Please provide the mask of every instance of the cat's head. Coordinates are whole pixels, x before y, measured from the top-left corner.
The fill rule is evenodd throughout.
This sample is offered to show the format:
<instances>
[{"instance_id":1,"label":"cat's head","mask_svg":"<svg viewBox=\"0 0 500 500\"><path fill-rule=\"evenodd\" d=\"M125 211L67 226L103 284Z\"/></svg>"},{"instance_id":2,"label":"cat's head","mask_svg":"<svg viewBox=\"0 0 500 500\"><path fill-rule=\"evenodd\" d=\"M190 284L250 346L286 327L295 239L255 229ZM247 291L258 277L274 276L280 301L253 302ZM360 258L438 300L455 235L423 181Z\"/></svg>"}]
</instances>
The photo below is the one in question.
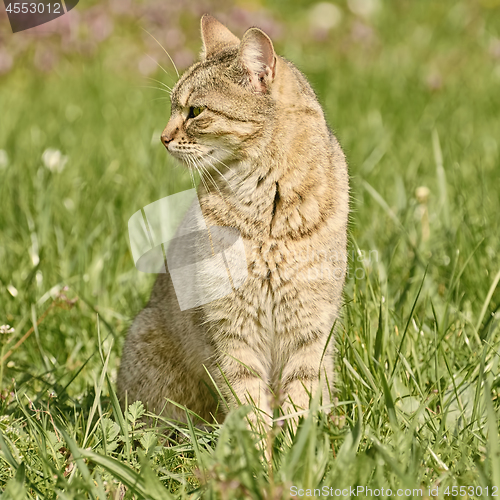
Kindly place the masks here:
<instances>
[{"instance_id":1,"label":"cat's head","mask_svg":"<svg viewBox=\"0 0 500 500\"><path fill-rule=\"evenodd\" d=\"M257 155L263 150L271 137L275 115L276 99L275 88L279 63L269 36L256 27L246 31L241 41L211 15L204 15L201 20L201 30L203 45L201 60L188 69L176 84L171 95L171 117L161 137L163 143L171 154L189 166L218 168L226 162L233 160L240 160Z\"/></svg>"}]
</instances>

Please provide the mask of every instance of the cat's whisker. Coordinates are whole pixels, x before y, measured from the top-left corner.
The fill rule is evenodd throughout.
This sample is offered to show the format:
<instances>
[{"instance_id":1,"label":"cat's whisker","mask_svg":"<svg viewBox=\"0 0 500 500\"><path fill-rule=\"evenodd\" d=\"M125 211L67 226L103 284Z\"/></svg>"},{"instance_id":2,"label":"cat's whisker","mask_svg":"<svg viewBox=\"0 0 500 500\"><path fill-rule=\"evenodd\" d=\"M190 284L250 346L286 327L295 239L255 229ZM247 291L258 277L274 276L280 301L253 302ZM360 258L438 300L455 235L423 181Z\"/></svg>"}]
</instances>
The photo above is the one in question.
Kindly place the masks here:
<instances>
[{"instance_id":1,"label":"cat's whisker","mask_svg":"<svg viewBox=\"0 0 500 500\"><path fill-rule=\"evenodd\" d=\"M188 158L187 160L189 165L188 166L188 170L190 174L191 179L193 186L194 189L196 189L196 184L194 176L192 169L193 168Z\"/></svg>"},{"instance_id":2,"label":"cat's whisker","mask_svg":"<svg viewBox=\"0 0 500 500\"><path fill-rule=\"evenodd\" d=\"M207 177L211 182L217 190L222 199L224 196L221 190L213 178L210 174L210 173L206 168L206 167L201 164L201 162L200 161L199 165L202 170L207 176Z\"/></svg>"},{"instance_id":3,"label":"cat's whisker","mask_svg":"<svg viewBox=\"0 0 500 500\"><path fill-rule=\"evenodd\" d=\"M180 75L177 68L172 58L168 52L156 38L144 28L142 28L145 32L149 34L158 44L166 54L169 58L176 72L178 79Z\"/></svg>"},{"instance_id":4,"label":"cat's whisker","mask_svg":"<svg viewBox=\"0 0 500 500\"><path fill-rule=\"evenodd\" d=\"M196 159L194 156L190 156L189 158L200 177L200 179L204 186L208 194L210 192L209 187L204 178L203 173L199 168L199 166L197 162L196 163Z\"/></svg>"},{"instance_id":5,"label":"cat's whisker","mask_svg":"<svg viewBox=\"0 0 500 500\"><path fill-rule=\"evenodd\" d=\"M234 170L221 160L216 157L211 153L207 153L203 151L198 148L197 151L199 151L201 155L207 156L213 160L221 164L228 169L228 171L232 172L235 175L239 175ZM218 146L216 146L218 150L219 149L229 154L229 155L233 154L230 151ZM222 175L220 172L218 174ZM211 166L213 166L212 163Z\"/></svg>"},{"instance_id":6,"label":"cat's whisker","mask_svg":"<svg viewBox=\"0 0 500 500\"><path fill-rule=\"evenodd\" d=\"M210 174L210 173L203 164L199 158L193 156L193 159L197 166L200 173L200 177L203 178L203 174L205 174L207 178L217 190L222 199L224 196L218 185ZM209 192L208 187L209 186L206 186L207 192Z\"/></svg>"},{"instance_id":7,"label":"cat's whisker","mask_svg":"<svg viewBox=\"0 0 500 500\"><path fill-rule=\"evenodd\" d=\"M234 193L236 188L241 187L246 178L242 177L240 173L234 169L230 167L225 163L222 160L218 159L212 155L208 154L212 159L226 167L236 179L235 180L234 186L231 186L231 185L228 179L223 176L231 190L232 190ZM214 168L217 168L212 164L211 162L211 166Z\"/></svg>"},{"instance_id":8,"label":"cat's whisker","mask_svg":"<svg viewBox=\"0 0 500 500\"><path fill-rule=\"evenodd\" d=\"M242 180L240 172L234 169L218 158L211 154L207 155L217 162L225 167L233 176L237 178L240 184ZM233 154L231 152L222 148L219 149L221 149L229 154Z\"/></svg>"},{"instance_id":9,"label":"cat's whisker","mask_svg":"<svg viewBox=\"0 0 500 500\"><path fill-rule=\"evenodd\" d=\"M215 157L215 156L211 154L207 155L213 160L214 160L222 165L228 169L228 171L229 171L235 175L238 176L238 175L237 171L236 171L221 160ZM216 168L215 165L214 168ZM218 171L217 168L216 170ZM221 173L220 175L222 175Z\"/></svg>"},{"instance_id":10,"label":"cat's whisker","mask_svg":"<svg viewBox=\"0 0 500 500\"><path fill-rule=\"evenodd\" d=\"M193 189L196 189L197 187L195 178L194 173L192 167L190 167L189 170L193 187Z\"/></svg>"},{"instance_id":11,"label":"cat's whisker","mask_svg":"<svg viewBox=\"0 0 500 500\"><path fill-rule=\"evenodd\" d=\"M172 92L172 88L163 82L159 80L149 77L147 77L147 79L155 82L158 83L168 89L170 93Z\"/></svg>"},{"instance_id":12,"label":"cat's whisker","mask_svg":"<svg viewBox=\"0 0 500 500\"><path fill-rule=\"evenodd\" d=\"M211 183L217 190L223 199L224 195L206 167L202 163L200 158L192 154L188 155L186 158L190 164L194 164L197 171L198 172L207 192L210 192L209 187L204 179L205 175ZM227 180L220 172L219 173L226 181L229 187L232 189ZM195 150L201 152L199 148L195 148ZM212 164L209 165L213 166Z\"/></svg>"},{"instance_id":13,"label":"cat's whisker","mask_svg":"<svg viewBox=\"0 0 500 500\"><path fill-rule=\"evenodd\" d=\"M169 91L159 87L149 86L142 86L139 88L144 88L153 89L157 90L162 91L170 95L172 93Z\"/></svg>"},{"instance_id":14,"label":"cat's whisker","mask_svg":"<svg viewBox=\"0 0 500 500\"><path fill-rule=\"evenodd\" d=\"M218 163L222 165L227 168L227 170L236 175L237 175L236 171L235 171L225 163L221 160L216 157L212 154L208 154L209 158ZM220 173L219 171L220 175L223 175ZM215 165L214 168L216 168ZM217 168L216 170L218 171Z\"/></svg>"},{"instance_id":15,"label":"cat's whisker","mask_svg":"<svg viewBox=\"0 0 500 500\"><path fill-rule=\"evenodd\" d=\"M213 180L209 175L204 168L200 166L201 169L204 173L206 177L205 178L209 180L212 185L214 185L221 198L224 198L224 196L219 187L215 184ZM213 194L213 190L208 192L212 192Z\"/></svg>"},{"instance_id":16,"label":"cat's whisker","mask_svg":"<svg viewBox=\"0 0 500 500\"><path fill-rule=\"evenodd\" d=\"M161 64L148 54L146 52L146 54L151 60L157 64L157 66L161 68L167 76L171 76L169 74Z\"/></svg>"},{"instance_id":17,"label":"cat's whisker","mask_svg":"<svg viewBox=\"0 0 500 500\"><path fill-rule=\"evenodd\" d=\"M165 100L169 101L171 100L167 97L157 97L159 98L150 99L152 100L148 102L152 102L158 100Z\"/></svg>"},{"instance_id":18,"label":"cat's whisker","mask_svg":"<svg viewBox=\"0 0 500 500\"><path fill-rule=\"evenodd\" d=\"M211 167L215 169L218 174L225 180L229 188L233 191L233 189L229 181L219 170L215 165L213 160L218 161L223 164L224 163L210 155L207 156L209 156L208 161Z\"/></svg>"},{"instance_id":19,"label":"cat's whisker","mask_svg":"<svg viewBox=\"0 0 500 500\"><path fill-rule=\"evenodd\" d=\"M214 146L215 149L220 150L232 156L233 154L233 152L219 145Z\"/></svg>"},{"instance_id":20,"label":"cat's whisker","mask_svg":"<svg viewBox=\"0 0 500 500\"><path fill-rule=\"evenodd\" d=\"M202 171L197 167L197 172L198 172L200 176L200 180L201 180L204 186L207 193L210 193L210 189L208 184L206 180L204 178L203 171Z\"/></svg>"}]
</instances>

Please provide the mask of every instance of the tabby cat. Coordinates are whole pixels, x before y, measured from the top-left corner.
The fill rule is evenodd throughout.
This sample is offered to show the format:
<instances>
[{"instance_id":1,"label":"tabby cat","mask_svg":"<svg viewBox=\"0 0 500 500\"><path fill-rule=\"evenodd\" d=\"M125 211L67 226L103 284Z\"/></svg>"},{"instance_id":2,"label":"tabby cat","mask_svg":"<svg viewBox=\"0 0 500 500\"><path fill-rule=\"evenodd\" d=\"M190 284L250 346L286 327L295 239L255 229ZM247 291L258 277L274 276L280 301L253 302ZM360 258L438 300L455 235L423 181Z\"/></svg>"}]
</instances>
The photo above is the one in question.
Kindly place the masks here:
<instances>
[{"instance_id":1,"label":"tabby cat","mask_svg":"<svg viewBox=\"0 0 500 500\"><path fill-rule=\"evenodd\" d=\"M205 420L223 417L227 409L215 395L221 394L230 407L238 402L255 404L269 422L278 406L286 414L309 406L310 396L320 391L324 405L329 403L333 389L334 343L331 339L331 331L339 313L346 266L346 241L349 194L347 166L341 147L328 127L321 107L307 80L292 63L276 55L270 38L258 28L249 28L240 40L215 18L205 14L201 20L203 47L201 59L184 73L171 93L171 117L161 137L168 151L190 169L196 165L206 180L198 186L198 198L207 227L235 228L243 240L247 276L243 283L226 296L187 310L181 310L169 273L158 275L148 304L135 319L126 340L118 378L118 392L122 402L140 400L153 412L182 419L184 412L165 400L172 400L190 409Z\"/></svg>"}]
</instances>

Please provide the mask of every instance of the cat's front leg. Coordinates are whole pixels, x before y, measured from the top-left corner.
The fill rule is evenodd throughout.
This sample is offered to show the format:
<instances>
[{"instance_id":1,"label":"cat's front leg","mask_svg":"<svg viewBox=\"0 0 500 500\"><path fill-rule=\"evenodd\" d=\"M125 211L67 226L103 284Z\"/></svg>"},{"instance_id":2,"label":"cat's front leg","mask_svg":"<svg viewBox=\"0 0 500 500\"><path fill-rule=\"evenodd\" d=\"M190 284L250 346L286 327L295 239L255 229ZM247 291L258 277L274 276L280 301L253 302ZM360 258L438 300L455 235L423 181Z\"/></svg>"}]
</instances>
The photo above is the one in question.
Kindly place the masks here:
<instances>
[{"instance_id":1,"label":"cat's front leg","mask_svg":"<svg viewBox=\"0 0 500 500\"><path fill-rule=\"evenodd\" d=\"M257 430L266 430L272 426L272 409L271 405L272 395L269 385L267 363L262 353L249 347L248 343L242 340L232 341L224 345L225 349L219 353L216 371L214 375L217 385L227 403L231 407L235 407L239 404L247 404L254 407L254 411L250 412L248 416L250 426Z\"/></svg>"},{"instance_id":2,"label":"cat's front leg","mask_svg":"<svg viewBox=\"0 0 500 500\"><path fill-rule=\"evenodd\" d=\"M289 355L288 360L282 370L281 381L282 393L284 397L281 407L284 415L295 415L293 420L296 424L300 415L309 408L311 399L316 396L320 396L322 405L329 405L333 386L333 357L331 351L324 352L324 343L318 340L302 347Z\"/></svg>"}]
</instances>

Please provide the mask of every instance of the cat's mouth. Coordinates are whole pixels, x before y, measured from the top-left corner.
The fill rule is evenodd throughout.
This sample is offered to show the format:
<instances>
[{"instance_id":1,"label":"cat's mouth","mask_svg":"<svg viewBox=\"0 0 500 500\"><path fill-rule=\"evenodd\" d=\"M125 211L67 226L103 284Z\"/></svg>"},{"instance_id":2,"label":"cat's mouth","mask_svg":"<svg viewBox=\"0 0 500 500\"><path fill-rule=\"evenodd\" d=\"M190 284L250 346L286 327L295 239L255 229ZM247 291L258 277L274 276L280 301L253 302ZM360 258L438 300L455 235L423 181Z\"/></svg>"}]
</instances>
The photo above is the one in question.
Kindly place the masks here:
<instances>
[{"instance_id":1,"label":"cat's mouth","mask_svg":"<svg viewBox=\"0 0 500 500\"><path fill-rule=\"evenodd\" d=\"M168 150L171 155L179 161L182 165L190 170L206 170L206 168L210 166L211 162L210 158L212 153L210 152L202 153L201 151L195 150L188 148L183 148L169 147Z\"/></svg>"},{"instance_id":2,"label":"cat's mouth","mask_svg":"<svg viewBox=\"0 0 500 500\"><path fill-rule=\"evenodd\" d=\"M214 177L220 177L227 181L227 177L225 177L226 171L232 171L228 165L231 161L232 156L228 149L211 144L188 144L172 140L165 145L169 153L181 163L185 167L192 172L198 172L202 178L211 179L207 182L214 184Z\"/></svg>"},{"instance_id":3,"label":"cat's mouth","mask_svg":"<svg viewBox=\"0 0 500 500\"><path fill-rule=\"evenodd\" d=\"M201 166L205 167L210 166L213 160L218 161L215 155L216 151L214 148L207 148L193 147L189 147L178 144L172 143L167 146L167 149L172 156L179 160L185 165L189 167L196 166Z\"/></svg>"},{"instance_id":4,"label":"cat's mouth","mask_svg":"<svg viewBox=\"0 0 500 500\"><path fill-rule=\"evenodd\" d=\"M192 161L202 161L205 155L203 155L200 151L194 150L190 148L186 148L181 146L169 146L168 150L170 154L179 160L187 164Z\"/></svg>"}]
</instances>

